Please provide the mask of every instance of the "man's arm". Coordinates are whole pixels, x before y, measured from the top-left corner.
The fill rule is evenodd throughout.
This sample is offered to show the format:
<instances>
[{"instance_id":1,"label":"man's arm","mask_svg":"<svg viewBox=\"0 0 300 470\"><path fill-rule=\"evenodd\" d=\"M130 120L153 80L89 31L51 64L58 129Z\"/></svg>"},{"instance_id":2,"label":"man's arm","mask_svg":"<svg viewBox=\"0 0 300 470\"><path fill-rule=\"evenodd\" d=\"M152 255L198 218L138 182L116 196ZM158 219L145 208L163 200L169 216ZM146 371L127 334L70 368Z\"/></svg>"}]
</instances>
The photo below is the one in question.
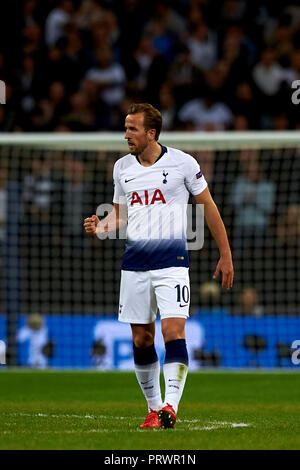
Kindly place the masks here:
<instances>
[{"instance_id":1,"label":"man's arm","mask_svg":"<svg viewBox=\"0 0 300 470\"><path fill-rule=\"evenodd\" d=\"M114 204L114 208L104 219L100 220L96 215L92 215L91 217L84 219L84 225L85 231L89 234L99 234L107 232L116 231L118 230L127 224L127 209L125 205Z\"/></svg>"},{"instance_id":2,"label":"man's arm","mask_svg":"<svg viewBox=\"0 0 300 470\"><path fill-rule=\"evenodd\" d=\"M204 204L204 215L209 228L218 246L220 254L220 258L215 271L213 278L216 279L221 271L222 273L222 287L231 288L233 284L234 272L231 252L225 227L216 205L211 196L209 189L207 187L203 192L195 196L196 204Z\"/></svg>"}]
</instances>

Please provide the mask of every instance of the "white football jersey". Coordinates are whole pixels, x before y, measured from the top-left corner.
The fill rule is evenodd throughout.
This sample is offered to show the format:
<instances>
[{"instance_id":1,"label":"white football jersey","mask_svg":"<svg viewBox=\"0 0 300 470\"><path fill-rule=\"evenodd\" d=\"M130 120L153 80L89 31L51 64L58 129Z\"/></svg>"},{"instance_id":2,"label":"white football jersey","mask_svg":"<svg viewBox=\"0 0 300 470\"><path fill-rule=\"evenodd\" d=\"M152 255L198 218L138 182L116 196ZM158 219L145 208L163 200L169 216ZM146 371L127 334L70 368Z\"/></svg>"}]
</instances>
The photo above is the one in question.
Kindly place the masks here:
<instances>
[{"instance_id":1,"label":"white football jersey","mask_svg":"<svg viewBox=\"0 0 300 470\"><path fill-rule=\"evenodd\" d=\"M114 195L113 202L117 204L126 204L128 213L127 240L122 266L122 270L143 271L178 266L189 267L186 234L186 213L189 194L198 195L206 188L207 184L196 159L182 151L168 147L162 146L161 154L154 164L148 167L141 165L137 157L129 153L115 162L113 175L114 181Z\"/></svg>"}]
</instances>

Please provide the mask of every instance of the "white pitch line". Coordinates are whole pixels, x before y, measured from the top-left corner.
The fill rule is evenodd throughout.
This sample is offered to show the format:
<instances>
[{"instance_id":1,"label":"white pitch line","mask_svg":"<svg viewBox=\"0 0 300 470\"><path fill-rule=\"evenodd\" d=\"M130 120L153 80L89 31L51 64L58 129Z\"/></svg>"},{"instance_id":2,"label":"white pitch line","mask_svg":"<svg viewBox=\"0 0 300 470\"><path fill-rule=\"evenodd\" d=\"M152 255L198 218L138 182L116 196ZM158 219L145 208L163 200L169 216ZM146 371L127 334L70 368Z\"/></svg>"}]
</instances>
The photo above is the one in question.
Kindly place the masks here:
<instances>
[{"instance_id":1,"label":"white pitch line","mask_svg":"<svg viewBox=\"0 0 300 470\"><path fill-rule=\"evenodd\" d=\"M234 427L246 427L250 426L249 424L245 423L231 423L231 426Z\"/></svg>"},{"instance_id":2,"label":"white pitch line","mask_svg":"<svg viewBox=\"0 0 300 470\"><path fill-rule=\"evenodd\" d=\"M118 432L121 432L120 429L106 429L101 428L97 429L80 430L80 433L85 434L93 434L91 433L106 434ZM194 427L189 427L189 431L209 431L219 429L224 429L228 426L221 425L223 426L217 425L210 425L212 426ZM51 430L47 431L43 430L39 430L38 434L76 434L79 432L76 430ZM243 423L228 423L229 427L244 427L250 425ZM133 429L129 430L126 430L126 433L142 433L145 431L141 429ZM0 434L15 434L15 430L5 430L0 432ZM17 432L20 434L25 434L32 433L32 430L22 430ZM162 429L154 429L153 432L162 432ZM175 429L171 431L173 432L181 431L175 428Z\"/></svg>"},{"instance_id":3,"label":"white pitch line","mask_svg":"<svg viewBox=\"0 0 300 470\"><path fill-rule=\"evenodd\" d=\"M217 423L206 426L194 427L189 427L189 430L196 431L200 431L204 430L207 431L219 429L229 428L248 427L250 426L250 424L242 423L237 423L225 422L223 423Z\"/></svg>"},{"instance_id":4,"label":"white pitch line","mask_svg":"<svg viewBox=\"0 0 300 470\"><path fill-rule=\"evenodd\" d=\"M59 415L55 414L35 413L26 413L20 412L22 413L9 413L10 415L17 416L39 417L54 418L60 418L58 419L65 418L70 418L89 419L96 419L100 417L101 416L91 415L86 415L66 414L61 414Z\"/></svg>"},{"instance_id":5,"label":"white pitch line","mask_svg":"<svg viewBox=\"0 0 300 470\"><path fill-rule=\"evenodd\" d=\"M35 417L68 418L91 419L106 419L127 420L132 420L143 419L145 416L136 417L122 416L100 415L93 415L85 414L87 415L69 414L56 414L34 413L25 413L23 412L17 413L5 413L5 415L9 414L15 416L26 416L30 417L37 416ZM245 423L235 423L224 421L225 422L219 421L212 421L219 425L232 425L232 426L236 425L249 426ZM200 423L204 420L196 419L191 419L193 420L185 419L178 419L177 422L192 423Z\"/></svg>"},{"instance_id":6,"label":"white pitch line","mask_svg":"<svg viewBox=\"0 0 300 470\"><path fill-rule=\"evenodd\" d=\"M135 420L139 420L144 419L144 416L138 417L117 416L101 415L87 415L65 414L56 414L34 413L27 413L21 412L19 413L8 413L9 415L16 416L22 416L44 418L44 417L49 418L59 418L57 419L65 418L88 419L105 419L126 420L130 421ZM4 414L7 415L7 413Z\"/></svg>"},{"instance_id":7,"label":"white pitch line","mask_svg":"<svg viewBox=\"0 0 300 470\"><path fill-rule=\"evenodd\" d=\"M66 418L89 419L112 419L116 420L139 421L145 417L132 417L120 416L98 415L92 415L62 414L58 415L56 414L34 413L22 413L9 413L10 415L15 416L25 416L41 418L55 418L59 419ZM248 423L241 423L222 421L210 421L207 425L201 426L188 426L188 429L192 431L208 431L225 428L239 428L248 427L252 425ZM81 431L86 433L95 432L101 433L110 432L115 432L120 430L114 429L109 430L101 428L103 429L96 429ZM199 419L194 419L190 420L186 419L179 419L178 422L183 423L193 424L202 423L203 421ZM57 431L57 433L65 432L66 433L75 433L78 431L70 431L67 430L63 431ZM128 430L125 432L140 432L144 432L141 430ZM4 431L6 433L10 431Z\"/></svg>"}]
</instances>

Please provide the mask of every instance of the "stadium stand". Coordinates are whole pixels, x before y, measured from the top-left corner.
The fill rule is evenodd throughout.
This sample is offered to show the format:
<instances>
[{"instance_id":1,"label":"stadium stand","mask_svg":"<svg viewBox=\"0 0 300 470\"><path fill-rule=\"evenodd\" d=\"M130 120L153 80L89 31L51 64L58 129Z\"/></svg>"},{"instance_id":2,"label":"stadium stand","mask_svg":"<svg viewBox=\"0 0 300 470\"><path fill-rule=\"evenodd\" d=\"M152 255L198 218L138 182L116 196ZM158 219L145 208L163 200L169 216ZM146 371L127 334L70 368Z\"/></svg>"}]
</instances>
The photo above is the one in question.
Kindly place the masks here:
<instances>
[{"instance_id":1,"label":"stadium stand","mask_svg":"<svg viewBox=\"0 0 300 470\"><path fill-rule=\"evenodd\" d=\"M221 126L226 129L299 129L299 115L290 103L290 83L300 77L300 46L299 7L295 1L272 2L265 0L254 2L243 0L179 0L175 1L159 0L150 4L136 0L117 1L91 0L25 0L21 2L10 1L9 9L12 15L3 23L0 56L0 76L7 84L7 104L0 117L0 129L7 131L71 131L122 130L124 114L128 101L149 101L173 116L167 123L169 130L201 129L214 130ZM182 108L192 104L197 102L193 119ZM174 98L166 101L166 88Z\"/></svg>"}]
</instances>

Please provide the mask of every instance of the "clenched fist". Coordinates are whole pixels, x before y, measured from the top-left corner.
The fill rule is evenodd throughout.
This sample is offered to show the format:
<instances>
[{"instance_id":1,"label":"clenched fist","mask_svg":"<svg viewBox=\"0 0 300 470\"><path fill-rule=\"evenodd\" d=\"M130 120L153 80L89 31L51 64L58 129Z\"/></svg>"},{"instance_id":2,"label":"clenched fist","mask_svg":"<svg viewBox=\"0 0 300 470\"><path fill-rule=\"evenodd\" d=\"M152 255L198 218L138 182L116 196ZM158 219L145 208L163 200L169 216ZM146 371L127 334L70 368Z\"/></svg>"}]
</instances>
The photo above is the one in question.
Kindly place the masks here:
<instances>
[{"instance_id":1,"label":"clenched fist","mask_svg":"<svg viewBox=\"0 0 300 470\"><path fill-rule=\"evenodd\" d=\"M92 217L84 219L84 226L86 233L91 234L96 234L96 229L98 224L100 220L99 219L96 215L92 215Z\"/></svg>"}]
</instances>

